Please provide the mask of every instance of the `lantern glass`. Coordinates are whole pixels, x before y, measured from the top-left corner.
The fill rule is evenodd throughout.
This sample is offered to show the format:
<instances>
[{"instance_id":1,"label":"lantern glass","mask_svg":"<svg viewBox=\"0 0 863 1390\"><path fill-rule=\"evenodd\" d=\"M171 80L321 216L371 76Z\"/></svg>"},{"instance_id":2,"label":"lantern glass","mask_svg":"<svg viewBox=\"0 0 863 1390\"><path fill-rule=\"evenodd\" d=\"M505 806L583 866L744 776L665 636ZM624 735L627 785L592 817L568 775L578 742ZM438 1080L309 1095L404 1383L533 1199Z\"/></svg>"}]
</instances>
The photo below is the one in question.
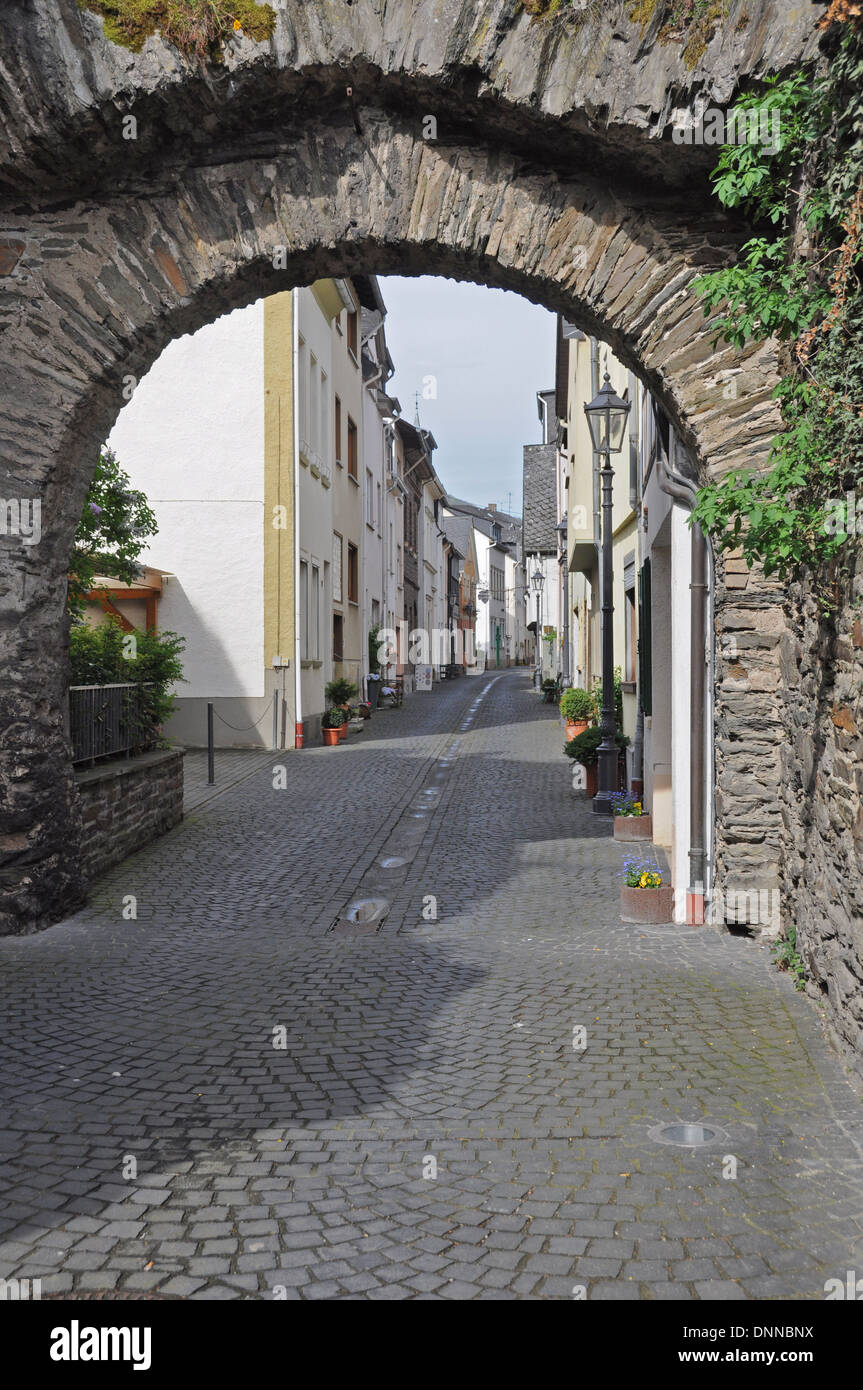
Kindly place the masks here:
<instances>
[{"instance_id":1,"label":"lantern glass","mask_svg":"<svg viewBox=\"0 0 863 1390\"><path fill-rule=\"evenodd\" d=\"M594 450L603 453L617 453L621 452L630 407L630 403L617 396L611 385L609 374L606 371L602 387L596 397L584 407L591 433Z\"/></svg>"}]
</instances>

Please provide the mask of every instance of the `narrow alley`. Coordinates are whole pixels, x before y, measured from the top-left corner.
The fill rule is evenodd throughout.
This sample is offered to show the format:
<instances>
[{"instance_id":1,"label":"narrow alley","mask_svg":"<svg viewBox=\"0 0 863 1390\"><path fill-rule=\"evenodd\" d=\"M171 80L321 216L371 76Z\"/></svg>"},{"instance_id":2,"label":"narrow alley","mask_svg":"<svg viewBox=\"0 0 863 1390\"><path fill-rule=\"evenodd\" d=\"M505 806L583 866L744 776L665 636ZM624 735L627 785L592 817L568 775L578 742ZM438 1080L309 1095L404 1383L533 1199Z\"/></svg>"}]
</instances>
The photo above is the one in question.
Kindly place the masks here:
<instances>
[{"instance_id":1,"label":"narrow alley","mask_svg":"<svg viewBox=\"0 0 863 1390\"><path fill-rule=\"evenodd\" d=\"M258 756L244 781L217 767L226 789L191 808L181 825L99 879L83 912L40 934L0 939L3 998L1 1277L42 1278L42 1291L203 1298L813 1299L863 1260L863 1119L814 1009L774 967L767 949L712 928L622 925L616 890L625 849L570 783L558 710L537 700L524 667L442 683L399 709L381 711L342 747ZM711 1124L719 1133L702 1149L660 1142L655 1129L675 1121ZM363 921L369 902L384 915Z\"/></svg>"}]
</instances>

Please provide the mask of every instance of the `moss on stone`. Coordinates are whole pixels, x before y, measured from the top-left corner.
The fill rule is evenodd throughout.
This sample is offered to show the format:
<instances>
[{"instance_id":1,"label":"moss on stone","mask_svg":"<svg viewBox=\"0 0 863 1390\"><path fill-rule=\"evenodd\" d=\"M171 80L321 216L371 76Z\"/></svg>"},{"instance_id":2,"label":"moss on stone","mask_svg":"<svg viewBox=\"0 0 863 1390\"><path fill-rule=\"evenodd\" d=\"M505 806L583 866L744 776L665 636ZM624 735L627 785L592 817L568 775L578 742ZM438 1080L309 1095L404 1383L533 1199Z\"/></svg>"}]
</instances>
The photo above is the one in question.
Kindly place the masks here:
<instances>
[{"instance_id":1,"label":"moss on stone","mask_svg":"<svg viewBox=\"0 0 863 1390\"><path fill-rule=\"evenodd\" d=\"M643 32L658 14L662 24L657 37L660 43L684 42L683 59L688 68L694 68L704 53L718 26L728 16L731 0L633 0L629 10L629 17L641 26Z\"/></svg>"},{"instance_id":2,"label":"moss on stone","mask_svg":"<svg viewBox=\"0 0 863 1390\"><path fill-rule=\"evenodd\" d=\"M105 35L112 42L138 53L148 37L158 31L169 42L189 56L220 61L223 55L223 44L232 34L240 32L257 41L268 40L275 26L275 13L270 5L252 0L77 0L79 8L102 15Z\"/></svg>"}]
</instances>

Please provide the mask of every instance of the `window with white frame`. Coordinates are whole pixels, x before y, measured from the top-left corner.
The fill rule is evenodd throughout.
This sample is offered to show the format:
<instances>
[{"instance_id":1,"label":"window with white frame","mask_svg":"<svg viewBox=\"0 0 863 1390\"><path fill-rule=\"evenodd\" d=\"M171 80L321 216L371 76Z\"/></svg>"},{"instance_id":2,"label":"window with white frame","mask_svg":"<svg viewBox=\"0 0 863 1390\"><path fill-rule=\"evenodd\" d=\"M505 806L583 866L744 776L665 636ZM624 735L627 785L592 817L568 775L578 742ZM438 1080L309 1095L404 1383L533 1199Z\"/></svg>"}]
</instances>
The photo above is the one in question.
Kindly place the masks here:
<instances>
[{"instance_id":1,"label":"window with white frame","mask_svg":"<svg viewBox=\"0 0 863 1390\"><path fill-rule=\"evenodd\" d=\"M305 660L309 659L309 566L306 560L300 559L300 616L301 658Z\"/></svg>"},{"instance_id":2,"label":"window with white frame","mask_svg":"<svg viewBox=\"0 0 863 1390\"><path fill-rule=\"evenodd\" d=\"M374 485L373 476L371 470L366 469L366 519L368 526L374 528Z\"/></svg>"},{"instance_id":3,"label":"window with white frame","mask_svg":"<svg viewBox=\"0 0 863 1390\"><path fill-rule=\"evenodd\" d=\"M311 569L309 600L308 635L308 650L310 659L316 661L320 660L320 570L318 565L313 563Z\"/></svg>"}]
</instances>

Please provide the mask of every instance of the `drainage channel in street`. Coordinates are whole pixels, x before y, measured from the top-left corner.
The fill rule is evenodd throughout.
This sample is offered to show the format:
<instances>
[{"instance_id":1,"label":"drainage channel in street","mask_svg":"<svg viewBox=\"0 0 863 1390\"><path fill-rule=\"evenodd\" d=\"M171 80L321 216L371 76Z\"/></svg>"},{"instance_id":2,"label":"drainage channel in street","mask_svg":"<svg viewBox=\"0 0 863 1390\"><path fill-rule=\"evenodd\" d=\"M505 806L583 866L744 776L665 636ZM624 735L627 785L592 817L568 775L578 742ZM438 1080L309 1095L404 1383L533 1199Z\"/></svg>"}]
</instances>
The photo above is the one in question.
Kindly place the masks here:
<instances>
[{"instance_id":1,"label":"drainage channel in street","mask_svg":"<svg viewBox=\"0 0 863 1390\"><path fill-rule=\"evenodd\" d=\"M442 786L428 784L413 796L392 830L385 846L362 876L354 894L338 913L327 930L327 934L338 936L373 936L381 931L392 905L388 887L382 883L381 870L388 884L400 887L403 883L442 796ZM494 677L470 705L467 715L440 758L436 759L437 770L433 775L435 781L445 783L448 773L459 756L461 735L469 730L488 692L500 677Z\"/></svg>"}]
</instances>

